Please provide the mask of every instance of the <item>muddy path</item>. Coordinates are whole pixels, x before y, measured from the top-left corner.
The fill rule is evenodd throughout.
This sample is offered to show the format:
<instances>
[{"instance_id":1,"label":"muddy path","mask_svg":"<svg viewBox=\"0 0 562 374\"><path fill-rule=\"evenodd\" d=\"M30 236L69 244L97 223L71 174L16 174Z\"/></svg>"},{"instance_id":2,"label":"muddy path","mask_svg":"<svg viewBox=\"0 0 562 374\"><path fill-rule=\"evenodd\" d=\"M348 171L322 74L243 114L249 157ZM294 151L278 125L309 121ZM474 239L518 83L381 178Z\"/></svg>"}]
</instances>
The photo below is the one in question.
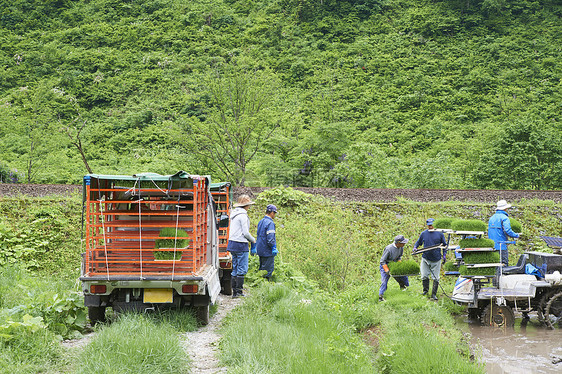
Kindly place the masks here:
<instances>
[{"instance_id":1,"label":"muddy path","mask_svg":"<svg viewBox=\"0 0 562 374\"><path fill-rule=\"evenodd\" d=\"M376 202L392 202L402 199L424 202L459 201L465 201L489 203L494 203L501 199L515 202L524 199L551 200L557 203L562 203L562 191L530 190L457 190L435 189L363 189L341 188L321 188L295 187L294 189L308 193L327 197L338 201L357 202L371 201ZM31 184L12 184L0 183L0 197L24 195L38 197L52 195L69 195L82 192L82 185ZM258 187L237 187L233 189L235 197L241 194L247 194L253 198L268 188Z\"/></svg>"}]
</instances>

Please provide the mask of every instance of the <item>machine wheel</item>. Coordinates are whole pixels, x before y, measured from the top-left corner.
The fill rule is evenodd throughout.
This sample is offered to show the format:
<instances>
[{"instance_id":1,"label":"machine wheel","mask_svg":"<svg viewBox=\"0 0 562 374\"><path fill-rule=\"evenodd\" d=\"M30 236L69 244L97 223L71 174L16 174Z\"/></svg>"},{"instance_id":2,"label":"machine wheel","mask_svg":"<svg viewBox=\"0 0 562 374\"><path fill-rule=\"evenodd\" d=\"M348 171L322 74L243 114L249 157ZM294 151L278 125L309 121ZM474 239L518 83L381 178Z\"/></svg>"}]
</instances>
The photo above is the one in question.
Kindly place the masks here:
<instances>
[{"instance_id":1,"label":"machine wheel","mask_svg":"<svg viewBox=\"0 0 562 374\"><path fill-rule=\"evenodd\" d=\"M207 325L209 322L209 304L207 304L203 306L199 306L195 307L196 311L196 318L198 322L202 325Z\"/></svg>"},{"instance_id":2,"label":"machine wheel","mask_svg":"<svg viewBox=\"0 0 562 374\"><path fill-rule=\"evenodd\" d=\"M548 328L554 329L556 325L562 322L562 292L558 292L552 296L549 300L546 305L545 311L544 318L546 324Z\"/></svg>"},{"instance_id":3,"label":"machine wheel","mask_svg":"<svg viewBox=\"0 0 562 374\"><path fill-rule=\"evenodd\" d=\"M106 321L105 314L106 307L94 307L90 306L89 308L88 306L88 316L90 320L92 326L93 326L98 323L103 323Z\"/></svg>"},{"instance_id":4,"label":"machine wheel","mask_svg":"<svg viewBox=\"0 0 562 374\"><path fill-rule=\"evenodd\" d=\"M541 298L537 307L537 314L539 321L545 323L545 317L544 319L546 306L551 297L559 291L553 290L551 290L543 295Z\"/></svg>"},{"instance_id":5,"label":"machine wheel","mask_svg":"<svg viewBox=\"0 0 562 374\"><path fill-rule=\"evenodd\" d=\"M486 326L501 327L510 327L514 326L515 319L513 311L510 307L505 305L499 306L493 303L489 303L485 308L482 314L481 320L482 324Z\"/></svg>"}]
</instances>

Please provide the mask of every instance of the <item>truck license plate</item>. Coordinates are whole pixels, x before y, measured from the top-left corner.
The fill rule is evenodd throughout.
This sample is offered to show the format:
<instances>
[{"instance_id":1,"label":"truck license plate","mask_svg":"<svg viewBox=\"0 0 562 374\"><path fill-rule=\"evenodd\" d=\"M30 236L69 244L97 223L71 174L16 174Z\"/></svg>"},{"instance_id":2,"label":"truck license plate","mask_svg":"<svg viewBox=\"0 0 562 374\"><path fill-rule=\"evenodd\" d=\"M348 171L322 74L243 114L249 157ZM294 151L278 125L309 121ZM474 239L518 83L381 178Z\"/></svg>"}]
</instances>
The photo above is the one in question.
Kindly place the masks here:
<instances>
[{"instance_id":1,"label":"truck license plate","mask_svg":"<svg viewBox=\"0 0 562 374\"><path fill-rule=\"evenodd\" d=\"M173 303L173 289L145 289L144 291L143 302L146 303Z\"/></svg>"}]
</instances>

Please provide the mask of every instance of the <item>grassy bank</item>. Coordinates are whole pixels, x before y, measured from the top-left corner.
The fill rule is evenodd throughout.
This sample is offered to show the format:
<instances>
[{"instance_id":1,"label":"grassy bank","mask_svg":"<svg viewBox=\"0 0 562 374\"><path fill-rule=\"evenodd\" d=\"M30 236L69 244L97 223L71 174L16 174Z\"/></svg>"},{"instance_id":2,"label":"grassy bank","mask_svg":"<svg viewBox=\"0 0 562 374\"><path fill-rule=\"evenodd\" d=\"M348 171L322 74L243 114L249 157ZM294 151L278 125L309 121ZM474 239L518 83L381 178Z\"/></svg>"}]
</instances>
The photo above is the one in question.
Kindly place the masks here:
<instances>
[{"instance_id":1,"label":"grassy bank","mask_svg":"<svg viewBox=\"0 0 562 374\"><path fill-rule=\"evenodd\" d=\"M396 282L390 280L385 303L377 303L377 294L380 283L378 264L383 249L399 233L411 239L404 258L420 261L408 253L428 218L447 217L487 221L493 207L482 204L446 202L436 204L401 201L394 203L338 203L286 189L264 191L250 211L253 233L267 203L276 203L280 211L276 219L279 254L274 279L281 284L264 284L257 269L257 259L252 257L247 282L253 289L244 306L236 310L227 320L221 345L222 359L234 373L321 372L357 373L366 372L411 373L452 372L481 372L482 368L473 362L466 337L455 328L451 314L463 312L446 297L452 290L454 279L442 278L443 289L436 304L420 296L421 283L418 277L410 277L411 288L401 292ZM139 372L177 372L177 368L169 366L169 361L177 361L187 368L187 358L178 351L177 333L193 327L182 317L122 320L101 328L83 353L64 348L58 343L62 338L80 337L86 328L85 311L76 280L79 274L81 246L80 239L80 197L69 198L0 198L0 257L2 268L0 277L0 370L17 373L108 372L113 369L102 366L104 361L118 362L124 356L122 373L130 367ZM538 235L556 235L562 231L561 206L547 201L523 201L515 204L512 214L522 225L522 240L510 248L510 261L514 262L521 251L546 249ZM160 331L169 338L152 342L152 335L149 331ZM145 361L139 357L148 355L154 359Z\"/></svg>"}]
</instances>

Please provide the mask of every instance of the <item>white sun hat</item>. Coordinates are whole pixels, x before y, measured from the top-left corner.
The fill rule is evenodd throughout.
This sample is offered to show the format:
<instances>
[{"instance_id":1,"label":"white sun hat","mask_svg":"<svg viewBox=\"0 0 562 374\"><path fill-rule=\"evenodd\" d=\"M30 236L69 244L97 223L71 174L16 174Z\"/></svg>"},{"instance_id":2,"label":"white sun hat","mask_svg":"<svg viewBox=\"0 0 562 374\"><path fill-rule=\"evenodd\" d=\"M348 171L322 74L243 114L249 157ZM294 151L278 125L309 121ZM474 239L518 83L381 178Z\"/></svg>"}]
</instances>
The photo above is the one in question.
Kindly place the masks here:
<instances>
[{"instance_id":1,"label":"white sun hat","mask_svg":"<svg viewBox=\"0 0 562 374\"><path fill-rule=\"evenodd\" d=\"M513 206L509 204L505 201L507 200L501 200L497 202L497 205L496 210L504 210L509 208Z\"/></svg>"}]
</instances>

